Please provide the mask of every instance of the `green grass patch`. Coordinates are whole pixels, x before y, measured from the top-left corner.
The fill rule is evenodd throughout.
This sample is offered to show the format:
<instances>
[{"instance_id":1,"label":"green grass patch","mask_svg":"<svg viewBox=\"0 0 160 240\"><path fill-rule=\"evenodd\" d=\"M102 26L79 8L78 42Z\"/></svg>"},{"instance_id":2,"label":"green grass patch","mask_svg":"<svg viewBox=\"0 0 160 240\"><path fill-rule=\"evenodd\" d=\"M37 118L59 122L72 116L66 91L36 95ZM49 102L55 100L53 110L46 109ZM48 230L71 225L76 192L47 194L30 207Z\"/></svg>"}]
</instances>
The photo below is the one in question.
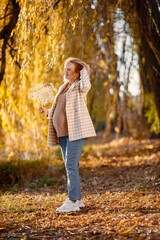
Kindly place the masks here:
<instances>
[{"instance_id":1,"label":"green grass patch","mask_svg":"<svg viewBox=\"0 0 160 240\"><path fill-rule=\"evenodd\" d=\"M0 176L1 188L9 186L12 187L16 185L16 184L20 185L24 185L29 184L29 188L36 189L37 187L48 186L54 185L55 181L53 178L55 176L55 172L56 170L56 174L64 172L64 168L62 160L55 160L54 158L54 161L44 160L22 160L2 161L0 163ZM34 183L36 179L38 182Z\"/></svg>"}]
</instances>

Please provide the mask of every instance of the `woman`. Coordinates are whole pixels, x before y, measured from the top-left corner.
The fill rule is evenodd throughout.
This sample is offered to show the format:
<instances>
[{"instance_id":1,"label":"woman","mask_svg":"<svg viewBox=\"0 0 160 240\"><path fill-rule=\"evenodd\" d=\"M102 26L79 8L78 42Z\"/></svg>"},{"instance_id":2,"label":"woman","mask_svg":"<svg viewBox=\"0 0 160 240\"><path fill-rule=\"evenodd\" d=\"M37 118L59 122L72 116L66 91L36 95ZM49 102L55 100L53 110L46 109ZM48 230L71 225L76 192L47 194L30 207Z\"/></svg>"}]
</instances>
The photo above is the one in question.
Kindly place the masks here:
<instances>
[{"instance_id":1,"label":"woman","mask_svg":"<svg viewBox=\"0 0 160 240\"><path fill-rule=\"evenodd\" d=\"M84 62L77 58L68 58L65 62L64 79L64 83L59 89L54 102L50 110L43 107L38 108L40 112L45 114L49 118L48 139L48 145L53 146L60 145L65 166L67 175L67 180L68 196L67 198L61 207L57 208L57 212L62 212L79 211L80 207L84 207L84 202L83 204L80 187L79 168L79 162L81 154L85 139L91 137L96 136L92 121L89 114L86 104L86 96L91 86L90 79L90 67Z\"/></svg>"}]
</instances>

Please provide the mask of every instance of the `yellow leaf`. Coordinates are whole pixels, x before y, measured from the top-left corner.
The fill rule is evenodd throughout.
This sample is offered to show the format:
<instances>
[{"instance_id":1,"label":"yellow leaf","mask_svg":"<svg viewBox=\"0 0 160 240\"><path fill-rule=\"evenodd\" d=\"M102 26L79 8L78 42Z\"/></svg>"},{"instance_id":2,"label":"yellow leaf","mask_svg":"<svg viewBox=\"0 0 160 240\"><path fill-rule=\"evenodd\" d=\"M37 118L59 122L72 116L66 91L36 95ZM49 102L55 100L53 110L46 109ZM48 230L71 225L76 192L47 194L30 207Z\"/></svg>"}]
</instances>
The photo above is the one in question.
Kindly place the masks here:
<instances>
[{"instance_id":1,"label":"yellow leaf","mask_svg":"<svg viewBox=\"0 0 160 240\"><path fill-rule=\"evenodd\" d=\"M106 192L105 194L108 195L111 193L107 191Z\"/></svg>"},{"instance_id":2,"label":"yellow leaf","mask_svg":"<svg viewBox=\"0 0 160 240\"><path fill-rule=\"evenodd\" d=\"M106 62L104 60L100 60L99 62L99 66L103 68L104 67L106 66Z\"/></svg>"},{"instance_id":3,"label":"yellow leaf","mask_svg":"<svg viewBox=\"0 0 160 240\"><path fill-rule=\"evenodd\" d=\"M108 84L108 82L104 82L103 85L104 86L106 87Z\"/></svg>"},{"instance_id":4,"label":"yellow leaf","mask_svg":"<svg viewBox=\"0 0 160 240\"><path fill-rule=\"evenodd\" d=\"M103 41L105 43L109 40L106 38L104 38Z\"/></svg>"},{"instance_id":5,"label":"yellow leaf","mask_svg":"<svg viewBox=\"0 0 160 240\"><path fill-rule=\"evenodd\" d=\"M120 129L117 127L115 127L115 132L118 133L119 133Z\"/></svg>"},{"instance_id":6,"label":"yellow leaf","mask_svg":"<svg viewBox=\"0 0 160 240\"><path fill-rule=\"evenodd\" d=\"M121 233L122 234L127 234L132 231L132 229L136 226L131 226L133 227L130 227Z\"/></svg>"},{"instance_id":7,"label":"yellow leaf","mask_svg":"<svg viewBox=\"0 0 160 240\"><path fill-rule=\"evenodd\" d=\"M153 145L146 145L146 147L144 148L149 149L153 149Z\"/></svg>"}]
</instances>

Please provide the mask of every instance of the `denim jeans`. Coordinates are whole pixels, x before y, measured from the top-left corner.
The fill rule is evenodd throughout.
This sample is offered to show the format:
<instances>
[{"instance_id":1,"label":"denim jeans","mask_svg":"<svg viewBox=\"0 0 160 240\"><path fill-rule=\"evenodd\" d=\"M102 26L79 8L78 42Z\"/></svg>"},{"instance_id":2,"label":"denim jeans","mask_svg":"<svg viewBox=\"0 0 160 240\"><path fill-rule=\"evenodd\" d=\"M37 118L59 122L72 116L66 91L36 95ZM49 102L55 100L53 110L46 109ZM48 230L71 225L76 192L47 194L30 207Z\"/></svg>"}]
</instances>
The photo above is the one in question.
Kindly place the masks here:
<instances>
[{"instance_id":1,"label":"denim jeans","mask_svg":"<svg viewBox=\"0 0 160 240\"><path fill-rule=\"evenodd\" d=\"M69 141L68 135L64 137L60 137L60 144L63 158L66 170L67 176L67 182L68 196L70 200L79 200L82 198L81 193L80 185L79 168L79 163L83 145L84 145L84 139L82 139L74 141Z\"/></svg>"}]
</instances>

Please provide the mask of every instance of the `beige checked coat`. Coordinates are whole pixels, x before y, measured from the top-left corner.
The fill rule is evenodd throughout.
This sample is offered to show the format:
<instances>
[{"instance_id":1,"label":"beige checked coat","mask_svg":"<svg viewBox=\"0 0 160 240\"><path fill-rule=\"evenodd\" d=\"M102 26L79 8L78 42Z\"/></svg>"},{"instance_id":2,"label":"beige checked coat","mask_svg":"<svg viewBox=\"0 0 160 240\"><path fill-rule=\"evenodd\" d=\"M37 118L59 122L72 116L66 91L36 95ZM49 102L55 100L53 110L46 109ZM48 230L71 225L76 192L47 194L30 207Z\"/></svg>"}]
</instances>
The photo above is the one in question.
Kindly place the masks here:
<instances>
[{"instance_id":1,"label":"beige checked coat","mask_svg":"<svg viewBox=\"0 0 160 240\"><path fill-rule=\"evenodd\" d=\"M91 86L89 76L85 67L80 71L80 80L76 80L71 86L66 93L66 112L68 128L68 132L69 140L72 141L85 138L96 136L96 133L90 116L87 108L86 101L86 96ZM67 83L64 83L59 89L54 101L54 102L49 112L48 136L48 146L52 147L53 146L59 145L59 140L56 134L55 127L54 129L53 122L53 116L57 101L59 95L63 90L66 87Z\"/></svg>"}]
</instances>

